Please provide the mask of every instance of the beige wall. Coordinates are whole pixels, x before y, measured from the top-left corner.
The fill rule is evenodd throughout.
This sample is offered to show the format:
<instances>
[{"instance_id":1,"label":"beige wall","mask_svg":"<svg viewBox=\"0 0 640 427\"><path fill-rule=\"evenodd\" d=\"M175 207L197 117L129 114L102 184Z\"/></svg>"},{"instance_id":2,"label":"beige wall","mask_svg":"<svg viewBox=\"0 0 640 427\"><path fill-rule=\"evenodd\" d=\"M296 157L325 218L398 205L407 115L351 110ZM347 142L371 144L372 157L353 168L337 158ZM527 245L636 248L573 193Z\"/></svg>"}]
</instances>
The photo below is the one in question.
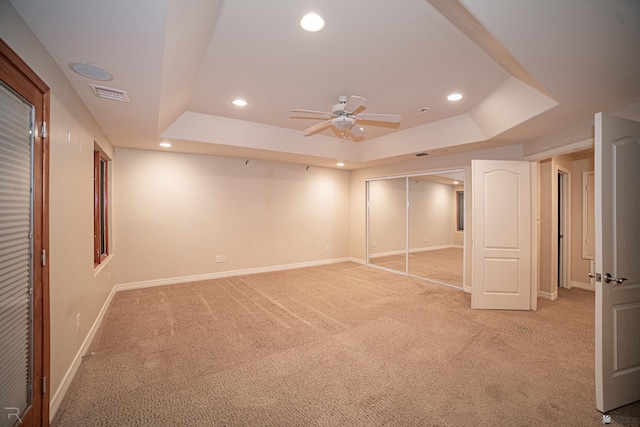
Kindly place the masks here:
<instances>
[{"instance_id":1,"label":"beige wall","mask_svg":"<svg viewBox=\"0 0 640 427\"><path fill-rule=\"evenodd\" d=\"M116 282L122 284L211 274L229 271L319 261L350 256L349 238L350 196L348 171L298 165L263 161L224 158L209 156L125 149L117 149L114 164L114 248L119 260ZM215 263L216 255L225 255L226 262Z\"/></svg>"},{"instance_id":2,"label":"beige wall","mask_svg":"<svg viewBox=\"0 0 640 427\"><path fill-rule=\"evenodd\" d=\"M455 222L452 218L455 214L455 204L452 211L452 203L455 203L455 190L452 196L452 186L436 182L409 178L409 211L408 216L409 250L423 250L430 247L450 246L454 244L454 236ZM370 246L369 251L370 255L388 255L392 253L405 252L407 244L406 234L407 230L407 207L406 178L401 178L374 180L369 182L369 192Z\"/></svg>"},{"instance_id":3,"label":"beige wall","mask_svg":"<svg viewBox=\"0 0 640 427\"><path fill-rule=\"evenodd\" d=\"M49 213L50 235L50 298L51 376L48 383L51 391L51 397L55 398L64 377L72 366L83 343L113 287L109 277L114 268L115 259L111 259L98 274L94 269L93 262L93 148L95 140L108 154L114 150L97 127L93 126L94 120L66 79L61 70L14 9L7 1L0 1L0 36L35 72L51 88L50 141L50 209ZM76 314L80 314L80 330L76 332ZM66 142L68 131L71 136L71 143Z\"/></svg>"},{"instance_id":4,"label":"beige wall","mask_svg":"<svg viewBox=\"0 0 640 427\"><path fill-rule=\"evenodd\" d=\"M428 181L409 179L409 250L419 250L423 248L446 246L453 245L453 234L451 226L451 185Z\"/></svg>"},{"instance_id":5,"label":"beige wall","mask_svg":"<svg viewBox=\"0 0 640 427\"><path fill-rule=\"evenodd\" d=\"M589 285L590 281L588 275L590 268L590 260L583 257L582 245L584 237L583 232L583 172L594 171L594 159L593 150L589 150L575 154L573 158L571 170L572 174L571 189L571 207L572 211L571 228L572 235L571 242L571 281L574 286L576 282L584 285ZM591 188L592 198L594 189Z\"/></svg>"}]
</instances>

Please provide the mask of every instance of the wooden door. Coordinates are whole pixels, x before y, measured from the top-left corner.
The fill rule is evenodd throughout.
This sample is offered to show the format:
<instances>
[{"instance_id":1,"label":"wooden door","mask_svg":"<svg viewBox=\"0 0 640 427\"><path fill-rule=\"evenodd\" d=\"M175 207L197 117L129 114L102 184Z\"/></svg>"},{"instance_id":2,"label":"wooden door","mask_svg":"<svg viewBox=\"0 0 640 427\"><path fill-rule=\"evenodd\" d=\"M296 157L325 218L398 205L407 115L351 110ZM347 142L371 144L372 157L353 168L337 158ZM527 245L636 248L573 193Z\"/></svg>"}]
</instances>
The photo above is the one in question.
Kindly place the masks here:
<instances>
[{"instance_id":1,"label":"wooden door","mask_svg":"<svg viewBox=\"0 0 640 427\"><path fill-rule=\"evenodd\" d=\"M46 130L49 114L49 87L0 39L0 79L2 86L2 121L0 162L3 173L0 182L0 319L3 341L0 350L0 357L8 362L0 366L2 399L0 426L34 426L49 425L49 396L47 382L49 370L49 274L47 258L48 252L48 134ZM21 325L21 321L26 321L27 326Z\"/></svg>"},{"instance_id":2,"label":"wooden door","mask_svg":"<svg viewBox=\"0 0 640 427\"><path fill-rule=\"evenodd\" d=\"M603 412L640 400L640 123L598 113L595 117L595 200L596 248L596 408Z\"/></svg>"},{"instance_id":3,"label":"wooden door","mask_svg":"<svg viewBox=\"0 0 640 427\"><path fill-rule=\"evenodd\" d=\"M532 208L531 201L531 162L472 160L472 292L471 306L475 309L498 309L527 310L531 309L532 268L531 263Z\"/></svg>"}]
</instances>

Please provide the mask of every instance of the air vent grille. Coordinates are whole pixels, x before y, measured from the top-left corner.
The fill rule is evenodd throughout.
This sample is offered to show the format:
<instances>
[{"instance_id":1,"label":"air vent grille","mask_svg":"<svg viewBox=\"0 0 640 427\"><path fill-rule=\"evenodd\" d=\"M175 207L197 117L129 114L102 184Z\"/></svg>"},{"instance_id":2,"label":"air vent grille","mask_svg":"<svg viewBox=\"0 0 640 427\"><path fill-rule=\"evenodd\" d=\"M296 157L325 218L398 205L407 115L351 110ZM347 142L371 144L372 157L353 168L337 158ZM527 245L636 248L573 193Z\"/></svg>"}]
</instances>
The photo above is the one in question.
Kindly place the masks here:
<instances>
[{"instance_id":1,"label":"air vent grille","mask_svg":"<svg viewBox=\"0 0 640 427\"><path fill-rule=\"evenodd\" d=\"M89 85L92 90L97 97L119 101L124 102L129 102L128 94L126 91L117 89L111 88L90 84Z\"/></svg>"}]
</instances>

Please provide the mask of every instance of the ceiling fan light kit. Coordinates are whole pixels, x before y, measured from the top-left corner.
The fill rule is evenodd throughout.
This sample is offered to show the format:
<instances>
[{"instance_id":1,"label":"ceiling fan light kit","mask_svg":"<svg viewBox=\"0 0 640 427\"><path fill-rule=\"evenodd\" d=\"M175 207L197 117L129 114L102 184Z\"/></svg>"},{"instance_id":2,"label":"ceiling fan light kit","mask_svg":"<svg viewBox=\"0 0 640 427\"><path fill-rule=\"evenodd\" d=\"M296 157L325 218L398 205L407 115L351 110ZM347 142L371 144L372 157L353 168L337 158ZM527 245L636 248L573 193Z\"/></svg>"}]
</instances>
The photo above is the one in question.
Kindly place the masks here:
<instances>
[{"instance_id":1,"label":"ceiling fan light kit","mask_svg":"<svg viewBox=\"0 0 640 427\"><path fill-rule=\"evenodd\" d=\"M355 119L351 117L345 115L341 115L331 120L333 126L342 131L345 131L351 129L355 123Z\"/></svg>"},{"instance_id":2,"label":"ceiling fan light kit","mask_svg":"<svg viewBox=\"0 0 640 427\"><path fill-rule=\"evenodd\" d=\"M290 110L291 113L299 113L304 115L304 118L317 119L327 119L304 130L304 135L307 136L326 130L328 128L333 127L345 138L347 134L353 138L360 138L364 137L364 130L360 125L355 126L358 120L363 120L372 123L368 123L376 126L375 122L388 123L400 123L400 115L364 113L356 114L356 111L361 111L365 109L366 99L359 96L355 96L348 97L343 95L338 97L338 104L333 105L330 113L321 111L294 109Z\"/></svg>"}]
</instances>

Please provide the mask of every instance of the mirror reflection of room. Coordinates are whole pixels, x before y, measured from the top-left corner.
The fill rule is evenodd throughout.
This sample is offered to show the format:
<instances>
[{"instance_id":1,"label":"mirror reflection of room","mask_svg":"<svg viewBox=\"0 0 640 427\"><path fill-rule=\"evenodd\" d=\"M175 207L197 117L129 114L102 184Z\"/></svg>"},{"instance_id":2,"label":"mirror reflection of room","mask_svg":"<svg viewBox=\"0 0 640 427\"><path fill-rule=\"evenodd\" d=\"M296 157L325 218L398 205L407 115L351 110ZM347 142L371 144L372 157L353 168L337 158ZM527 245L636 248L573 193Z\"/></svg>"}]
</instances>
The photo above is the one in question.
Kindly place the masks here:
<instances>
[{"instance_id":1,"label":"mirror reflection of room","mask_svg":"<svg viewBox=\"0 0 640 427\"><path fill-rule=\"evenodd\" d=\"M462 287L463 257L463 248L464 230L458 230L458 217L457 213L459 207L464 213L464 205L458 207L457 192L464 194L463 183L464 173L457 173L449 175L429 175L409 178L409 274L458 287Z\"/></svg>"},{"instance_id":2,"label":"mirror reflection of room","mask_svg":"<svg viewBox=\"0 0 640 427\"><path fill-rule=\"evenodd\" d=\"M402 273L461 288L463 283L464 211L464 171L452 171L452 172L369 181L369 264Z\"/></svg>"},{"instance_id":3,"label":"mirror reflection of room","mask_svg":"<svg viewBox=\"0 0 640 427\"><path fill-rule=\"evenodd\" d=\"M406 235L406 177L380 180L369 181L369 263L378 266L395 271L406 272L406 246L407 242Z\"/></svg>"}]
</instances>

